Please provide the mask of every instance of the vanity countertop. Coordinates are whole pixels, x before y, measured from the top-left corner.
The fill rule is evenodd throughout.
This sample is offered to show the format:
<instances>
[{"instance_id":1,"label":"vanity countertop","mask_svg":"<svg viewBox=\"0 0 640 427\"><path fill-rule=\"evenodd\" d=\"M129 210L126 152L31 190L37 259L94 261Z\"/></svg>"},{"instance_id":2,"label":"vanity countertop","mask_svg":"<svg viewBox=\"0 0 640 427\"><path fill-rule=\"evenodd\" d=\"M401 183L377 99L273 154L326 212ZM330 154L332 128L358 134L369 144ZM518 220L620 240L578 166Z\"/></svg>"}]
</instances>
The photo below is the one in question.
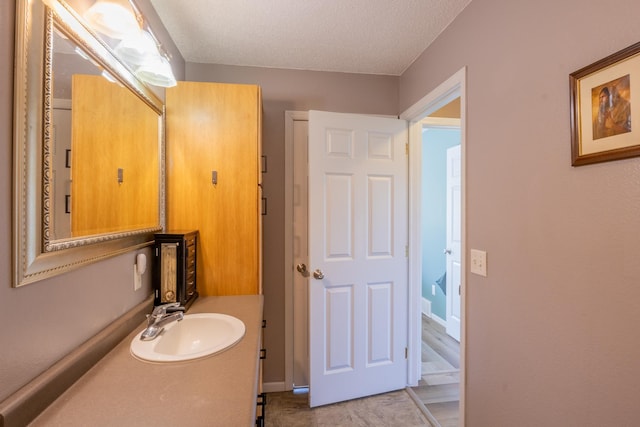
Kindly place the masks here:
<instances>
[{"instance_id":1,"label":"vanity countertop","mask_svg":"<svg viewBox=\"0 0 640 427\"><path fill-rule=\"evenodd\" d=\"M259 352L261 334L263 297L259 295L245 296L201 297L194 302L188 313L214 312L231 315L245 322L246 332L242 340L234 346L220 353L198 360L168 364L147 363L136 359L130 354L129 346L131 341L145 326L140 325L36 418L30 425L35 426L196 426L254 426L258 380Z\"/></svg>"}]
</instances>

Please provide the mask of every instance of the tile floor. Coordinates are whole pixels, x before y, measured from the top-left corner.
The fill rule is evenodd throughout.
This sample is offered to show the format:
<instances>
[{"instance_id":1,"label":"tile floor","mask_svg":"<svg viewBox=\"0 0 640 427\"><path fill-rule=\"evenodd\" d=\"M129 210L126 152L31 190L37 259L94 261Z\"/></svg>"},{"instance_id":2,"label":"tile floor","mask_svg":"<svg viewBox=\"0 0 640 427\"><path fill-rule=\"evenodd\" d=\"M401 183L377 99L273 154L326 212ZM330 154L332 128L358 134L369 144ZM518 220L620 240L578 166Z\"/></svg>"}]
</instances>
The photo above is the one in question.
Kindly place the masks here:
<instances>
[{"instance_id":1,"label":"tile floor","mask_svg":"<svg viewBox=\"0 0 640 427\"><path fill-rule=\"evenodd\" d=\"M267 393L267 401L265 423L265 427L390 427L416 427L431 426L418 407L404 389L393 392L319 407L311 409L308 406L308 394L294 394L291 392Z\"/></svg>"}]
</instances>

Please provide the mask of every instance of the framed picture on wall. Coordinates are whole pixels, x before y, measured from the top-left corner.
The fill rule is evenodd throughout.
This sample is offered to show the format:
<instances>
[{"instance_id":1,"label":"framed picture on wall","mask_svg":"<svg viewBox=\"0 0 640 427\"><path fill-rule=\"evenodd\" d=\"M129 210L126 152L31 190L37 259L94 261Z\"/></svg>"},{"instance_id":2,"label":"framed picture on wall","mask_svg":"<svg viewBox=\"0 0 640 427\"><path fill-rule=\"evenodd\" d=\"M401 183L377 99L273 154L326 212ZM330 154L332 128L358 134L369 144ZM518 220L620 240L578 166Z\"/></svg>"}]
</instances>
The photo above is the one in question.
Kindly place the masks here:
<instances>
[{"instance_id":1,"label":"framed picture on wall","mask_svg":"<svg viewBox=\"0 0 640 427\"><path fill-rule=\"evenodd\" d=\"M576 166L640 156L640 42L570 74L571 114L571 143L572 166Z\"/></svg>"}]
</instances>

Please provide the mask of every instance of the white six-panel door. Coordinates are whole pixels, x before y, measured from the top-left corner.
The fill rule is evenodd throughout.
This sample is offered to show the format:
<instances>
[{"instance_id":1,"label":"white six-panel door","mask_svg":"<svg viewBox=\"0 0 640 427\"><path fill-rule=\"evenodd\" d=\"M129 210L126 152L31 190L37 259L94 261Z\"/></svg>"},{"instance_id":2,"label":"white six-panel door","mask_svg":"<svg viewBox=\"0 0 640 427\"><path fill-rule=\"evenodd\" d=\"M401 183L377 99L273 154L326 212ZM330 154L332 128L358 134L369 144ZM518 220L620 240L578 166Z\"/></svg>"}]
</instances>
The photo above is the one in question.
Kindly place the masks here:
<instances>
[{"instance_id":1,"label":"white six-panel door","mask_svg":"<svg viewBox=\"0 0 640 427\"><path fill-rule=\"evenodd\" d=\"M461 320L461 302L460 298L461 274L461 240L462 236L461 229L461 146L457 145L447 150L447 177L446 182L447 204L446 213L447 217L446 228L446 236L448 252L446 258L446 330L448 335L460 342Z\"/></svg>"},{"instance_id":2,"label":"white six-panel door","mask_svg":"<svg viewBox=\"0 0 640 427\"><path fill-rule=\"evenodd\" d=\"M407 208L408 164L405 146L407 139L407 123L398 119L311 111L309 115L309 269L311 273L309 288L310 406L317 406L403 388L407 382L407 365L405 349L407 345L407 247L408 241Z\"/></svg>"}]
</instances>

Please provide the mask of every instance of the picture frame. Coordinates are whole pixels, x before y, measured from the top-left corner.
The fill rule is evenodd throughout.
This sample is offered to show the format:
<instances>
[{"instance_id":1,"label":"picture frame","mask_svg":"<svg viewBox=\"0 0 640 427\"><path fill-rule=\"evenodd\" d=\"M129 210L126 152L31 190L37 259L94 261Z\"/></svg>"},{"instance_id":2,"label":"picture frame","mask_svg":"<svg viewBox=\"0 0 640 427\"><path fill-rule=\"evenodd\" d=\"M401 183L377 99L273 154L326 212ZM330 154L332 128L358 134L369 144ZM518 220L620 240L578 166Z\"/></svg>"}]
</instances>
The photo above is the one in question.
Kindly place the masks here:
<instances>
[{"instance_id":1,"label":"picture frame","mask_svg":"<svg viewBox=\"0 0 640 427\"><path fill-rule=\"evenodd\" d=\"M578 166L640 156L640 42L628 47L570 74L571 142L571 166Z\"/></svg>"}]
</instances>

